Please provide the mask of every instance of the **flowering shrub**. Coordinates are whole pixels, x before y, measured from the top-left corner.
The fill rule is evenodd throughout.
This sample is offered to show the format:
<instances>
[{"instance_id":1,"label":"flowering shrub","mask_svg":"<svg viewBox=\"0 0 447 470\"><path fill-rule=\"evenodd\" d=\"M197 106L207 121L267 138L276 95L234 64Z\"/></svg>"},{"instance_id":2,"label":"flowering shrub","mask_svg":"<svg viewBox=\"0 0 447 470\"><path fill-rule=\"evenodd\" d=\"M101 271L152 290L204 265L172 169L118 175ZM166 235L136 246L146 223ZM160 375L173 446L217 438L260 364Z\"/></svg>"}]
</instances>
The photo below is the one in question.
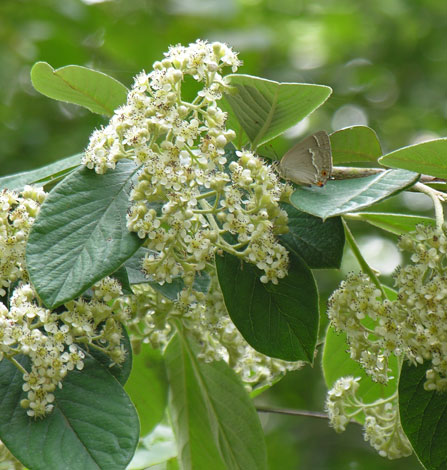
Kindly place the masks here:
<instances>
[{"instance_id":1,"label":"flowering shrub","mask_svg":"<svg viewBox=\"0 0 447 470\"><path fill-rule=\"evenodd\" d=\"M141 72L123 100L124 86L103 74L73 66L64 69L64 84L57 82L58 72L39 62L32 71L33 85L46 95L80 104L94 111L105 110L111 98L118 101L107 125L93 132L79 166L73 171L71 158L42 179L28 172L26 179L8 180L0 196L0 437L5 446L4 461L17 465L5 447L28 468L80 468L84 461L96 468L126 468L137 447L140 427L147 435L162 421L167 407L178 450L176 458L181 468L222 468L267 469L267 457L260 424L251 397L269 387L288 372L315 361L320 317L318 291L311 269L339 268L346 239L364 272L350 275L330 297L327 311L331 324L324 341L323 367L329 390L325 406L330 424L340 433L352 420L363 424L365 439L384 457L392 459L410 455L413 448L421 461L431 466L433 457L423 454L431 442L421 442L406 409L425 409L420 403L435 403L447 387L447 348L445 339L446 245L442 206L445 194L420 181L418 174L401 168L415 169L422 155L435 167L433 176L439 176L437 153L446 150L446 138L404 148L380 158L380 162L398 170L333 168L327 187L298 187L281 181L273 164L260 155L262 146L311 113L326 100L332 90L321 85L280 83L234 73L243 64L228 45L198 41L188 46L173 46L149 73ZM354 218L369 221L370 214L354 212L411 187L432 197L437 223L416 226L402 214L377 214L382 227L405 227L398 246L411 254L411 263L395 271L395 292L384 286L363 258L345 221ZM330 145L320 148L318 139L309 139L289 155L288 164L311 181L332 168ZM333 153L341 163L345 146L354 154L377 158L378 138L372 130L361 126L322 137L339 142ZM48 426L50 436L64 435L60 448L51 439L41 444L42 426ZM424 393L417 386L410 363L424 373ZM193 82L197 94L188 101L186 88ZM75 447L83 458L72 458ZM437 437L437 428L427 435Z\"/></svg>"}]
</instances>

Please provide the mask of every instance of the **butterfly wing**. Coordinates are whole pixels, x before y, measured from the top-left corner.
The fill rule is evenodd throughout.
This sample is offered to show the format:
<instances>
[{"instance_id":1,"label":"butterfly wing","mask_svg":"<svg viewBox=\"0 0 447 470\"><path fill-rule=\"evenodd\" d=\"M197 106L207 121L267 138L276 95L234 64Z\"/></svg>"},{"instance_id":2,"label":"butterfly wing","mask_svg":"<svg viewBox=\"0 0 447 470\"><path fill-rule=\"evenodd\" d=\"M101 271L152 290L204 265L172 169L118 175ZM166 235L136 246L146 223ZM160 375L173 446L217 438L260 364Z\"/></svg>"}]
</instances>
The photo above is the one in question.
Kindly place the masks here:
<instances>
[{"instance_id":1,"label":"butterfly wing","mask_svg":"<svg viewBox=\"0 0 447 470\"><path fill-rule=\"evenodd\" d=\"M287 152L280 161L279 168L280 175L285 179L290 180L298 184L302 184L306 185L311 184L323 186L331 175L332 169L332 159L329 135L323 131L319 131L300 142Z\"/></svg>"}]
</instances>

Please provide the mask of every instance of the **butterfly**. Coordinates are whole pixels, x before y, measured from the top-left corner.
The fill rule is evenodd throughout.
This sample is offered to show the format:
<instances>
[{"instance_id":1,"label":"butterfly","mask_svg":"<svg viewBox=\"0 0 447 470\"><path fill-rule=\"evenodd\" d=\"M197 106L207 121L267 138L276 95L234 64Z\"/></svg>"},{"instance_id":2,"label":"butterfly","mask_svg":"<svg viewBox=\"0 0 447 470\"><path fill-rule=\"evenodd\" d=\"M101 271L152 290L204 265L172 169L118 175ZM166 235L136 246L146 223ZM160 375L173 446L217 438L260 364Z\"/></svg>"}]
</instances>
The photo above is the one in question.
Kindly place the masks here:
<instances>
[{"instance_id":1,"label":"butterfly","mask_svg":"<svg viewBox=\"0 0 447 470\"><path fill-rule=\"evenodd\" d=\"M297 144L284 154L278 165L278 173L284 179L289 180L297 184L306 185L316 185L321 187L325 185L332 172L332 155L329 135L324 131L318 131Z\"/></svg>"}]
</instances>

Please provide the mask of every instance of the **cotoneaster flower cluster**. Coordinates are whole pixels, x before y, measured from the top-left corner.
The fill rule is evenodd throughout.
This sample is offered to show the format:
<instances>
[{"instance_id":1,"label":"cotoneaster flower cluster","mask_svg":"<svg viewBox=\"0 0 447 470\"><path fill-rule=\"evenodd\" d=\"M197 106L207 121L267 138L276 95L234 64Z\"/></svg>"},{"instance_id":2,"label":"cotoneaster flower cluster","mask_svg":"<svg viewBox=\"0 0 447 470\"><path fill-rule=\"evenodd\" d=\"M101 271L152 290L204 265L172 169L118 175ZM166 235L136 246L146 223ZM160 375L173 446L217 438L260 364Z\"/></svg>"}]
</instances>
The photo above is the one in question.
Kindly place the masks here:
<instances>
[{"instance_id":1,"label":"cotoneaster flower cluster","mask_svg":"<svg viewBox=\"0 0 447 470\"><path fill-rule=\"evenodd\" d=\"M447 245L446 228L440 229L430 226L418 225L415 232L402 236L399 241L400 249L411 253L411 264L398 269L394 275L397 299L392 301L383 298L381 292L365 274L350 275L333 294L329 301L328 315L336 330L346 332L352 358L360 363L368 374L376 381L386 383L388 379L388 358L392 355L405 358L415 365L431 360L431 367L427 370L424 388L428 390L447 391Z\"/></svg>"},{"instance_id":2,"label":"cotoneaster flower cluster","mask_svg":"<svg viewBox=\"0 0 447 470\"><path fill-rule=\"evenodd\" d=\"M249 387L271 382L287 370L299 368L301 364L275 360L258 353L246 343L228 316L215 272L214 257L218 252L225 251L257 266L262 272L260 281L276 283L288 274L288 252L278 241L276 236L287 231L287 214L279 206L280 200L288 200L292 187L281 182L273 169L251 152L231 150L227 145L235 138L235 132L226 127L227 113L218 105L225 91L232 91L224 75L225 68L235 72L240 64L236 54L224 44L199 41L186 47L178 46L171 47L163 60L154 64L152 72L138 74L125 105L117 110L107 126L93 133L83 161L88 167L100 173L113 169L120 159L131 159L141 166L137 182L131 194L131 206L128 212L128 228L143 239L147 253L141 266L148 279L161 285L181 280L184 287L173 302L148 285L134 287L135 296L130 298L133 307L132 340L150 341L153 347L164 347L174 332L173 322L178 320L200 346L200 355L205 361L225 360L235 369ZM184 84L192 79L197 82L199 89L193 100L185 100ZM211 280L206 292L198 291L193 285L205 273Z\"/></svg>"},{"instance_id":3,"label":"cotoneaster flower cluster","mask_svg":"<svg viewBox=\"0 0 447 470\"><path fill-rule=\"evenodd\" d=\"M397 392L386 399L380 399L372 403L364 403L357 395L360 379L349 376L337 380L328 392L325 407L329 417L331 426L338 432L343 432L349 422L357 417L361 417L363 422L364 437L378 452L381 456L391 459L401 458L412 454L412 448L400 424Z\"/></svg>"},{"instance_id":4,"label":"cotoneaster flower cluster","mask_svg":"<svg viewBox=\"0 0 447 470\"><path fill-rule=\"evenodd\" d=\"M223 93L230 88L222 74L226 66L235 72L240 63L236 54L224 44L199 41L187 47L179 46L171 47L164 60L155 63L153 72L138 75L128 97L127 103L116 111L108 126L95 132L92 136L83 161L89 167L100 173L114 167L119 159L126 158L133 160L142 166L138 181L131 194L132 205L128 215L128 228L146 240L145 246L152 251L143 262L143 269L151 278L161 283L170 282L177 276L182 276L188 285L196 272L203 270L208 262L212 261L216 250L224 250L254 264L264 272L260 281L276 283L287 274L288 256L286 249L276 240L276 235L287 231L287 215L279 206L280 198L287 198L290 190L288 186L280 182L275 172L249 151L237 152L236 160L230 161L224 147L235 137L235 131L226 128L227 115L218 105ZM184 99L182 86L189 75L202 87L190 103Z\"/></svg>"}]
</instances>

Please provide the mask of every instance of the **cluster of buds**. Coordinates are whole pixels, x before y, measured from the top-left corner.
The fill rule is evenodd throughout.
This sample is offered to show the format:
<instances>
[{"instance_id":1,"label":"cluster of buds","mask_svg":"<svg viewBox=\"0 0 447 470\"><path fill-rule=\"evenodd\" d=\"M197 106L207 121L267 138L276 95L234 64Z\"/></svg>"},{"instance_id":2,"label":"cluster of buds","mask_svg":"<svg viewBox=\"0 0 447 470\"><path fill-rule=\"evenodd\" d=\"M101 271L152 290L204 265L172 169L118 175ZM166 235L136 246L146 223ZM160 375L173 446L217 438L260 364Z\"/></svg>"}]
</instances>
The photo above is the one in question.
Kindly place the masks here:
<instances>
[{"instance_id":1,"label":"cluster of buds","mask_svg":"<svg viewBox=\"0 0 447 470\"><path fill-rule=\"evenodd\" d=\"M287 231L287 214L279 207L279 200L288 197L290 187L280 182L274 171L250 151L236 152L238 158L230 162L225 147L235 136L234 131L225 127L227 116L217 104L229 86L223 76L223 69L229 66L234 72L240 64L236 54L224 44L198 41L186 47L179 46L171 47L164 60L155 63L153 72L138 75L128 97L127 103L116 111L109 124L92 135L83 162L100 174L115 166L117 161L123 158L132 159L143 167L131 195L132 205L128 214L128 228L145 241L145 246L151 250L143 263L143 269L150 278L160 283L171 282L176 275L184 277L185 283L212 260L216 250L224 250L254 264L264 272L260 281L276 283L287 275L288 253L276 239L276 235ZM187 75L197 81L201 88L191 103L185 100L182 86Z\"/></svg>"},{"instance_id":2,"label":"cluster of buds","mask_svg":"<svg viewBox=\"0 0 447 470\"><path fill-rule=\"evenodd\" d=\"M395 459L411 455L412 448L400 424L397 401L397 393L385 399L380 399L372 403L365 403L357 397L360 379L349 376L337 380L327 394L326 407L331 424L337 432L343 432L350 421L356 419L364 423L364 437L378 452L380 456Z\"/></svg>"},{"instance_id":3,"label":"cluster of buds","mask_svg":"<svg viewBox=\"0 0 447 470\"><path fill-rule=\"evenodd\" d=\"M399 242L400 249L411 252L411 264L398 269L394 275L397 297L394 301L383 299L380 291L365 274L350 275L332 295L329 302L328 314L336 330L345 332L350 346L351 357L359 362L373 379L379 382L386 383L388 379L388 359L391 355L402 356L416 365L431 360L431 366L426 373L425 390L447 391L447 289L447 240L445 228L439 229L431 226L419 225L415 232L402 236Z\"/></svg>"}]
</instances>

